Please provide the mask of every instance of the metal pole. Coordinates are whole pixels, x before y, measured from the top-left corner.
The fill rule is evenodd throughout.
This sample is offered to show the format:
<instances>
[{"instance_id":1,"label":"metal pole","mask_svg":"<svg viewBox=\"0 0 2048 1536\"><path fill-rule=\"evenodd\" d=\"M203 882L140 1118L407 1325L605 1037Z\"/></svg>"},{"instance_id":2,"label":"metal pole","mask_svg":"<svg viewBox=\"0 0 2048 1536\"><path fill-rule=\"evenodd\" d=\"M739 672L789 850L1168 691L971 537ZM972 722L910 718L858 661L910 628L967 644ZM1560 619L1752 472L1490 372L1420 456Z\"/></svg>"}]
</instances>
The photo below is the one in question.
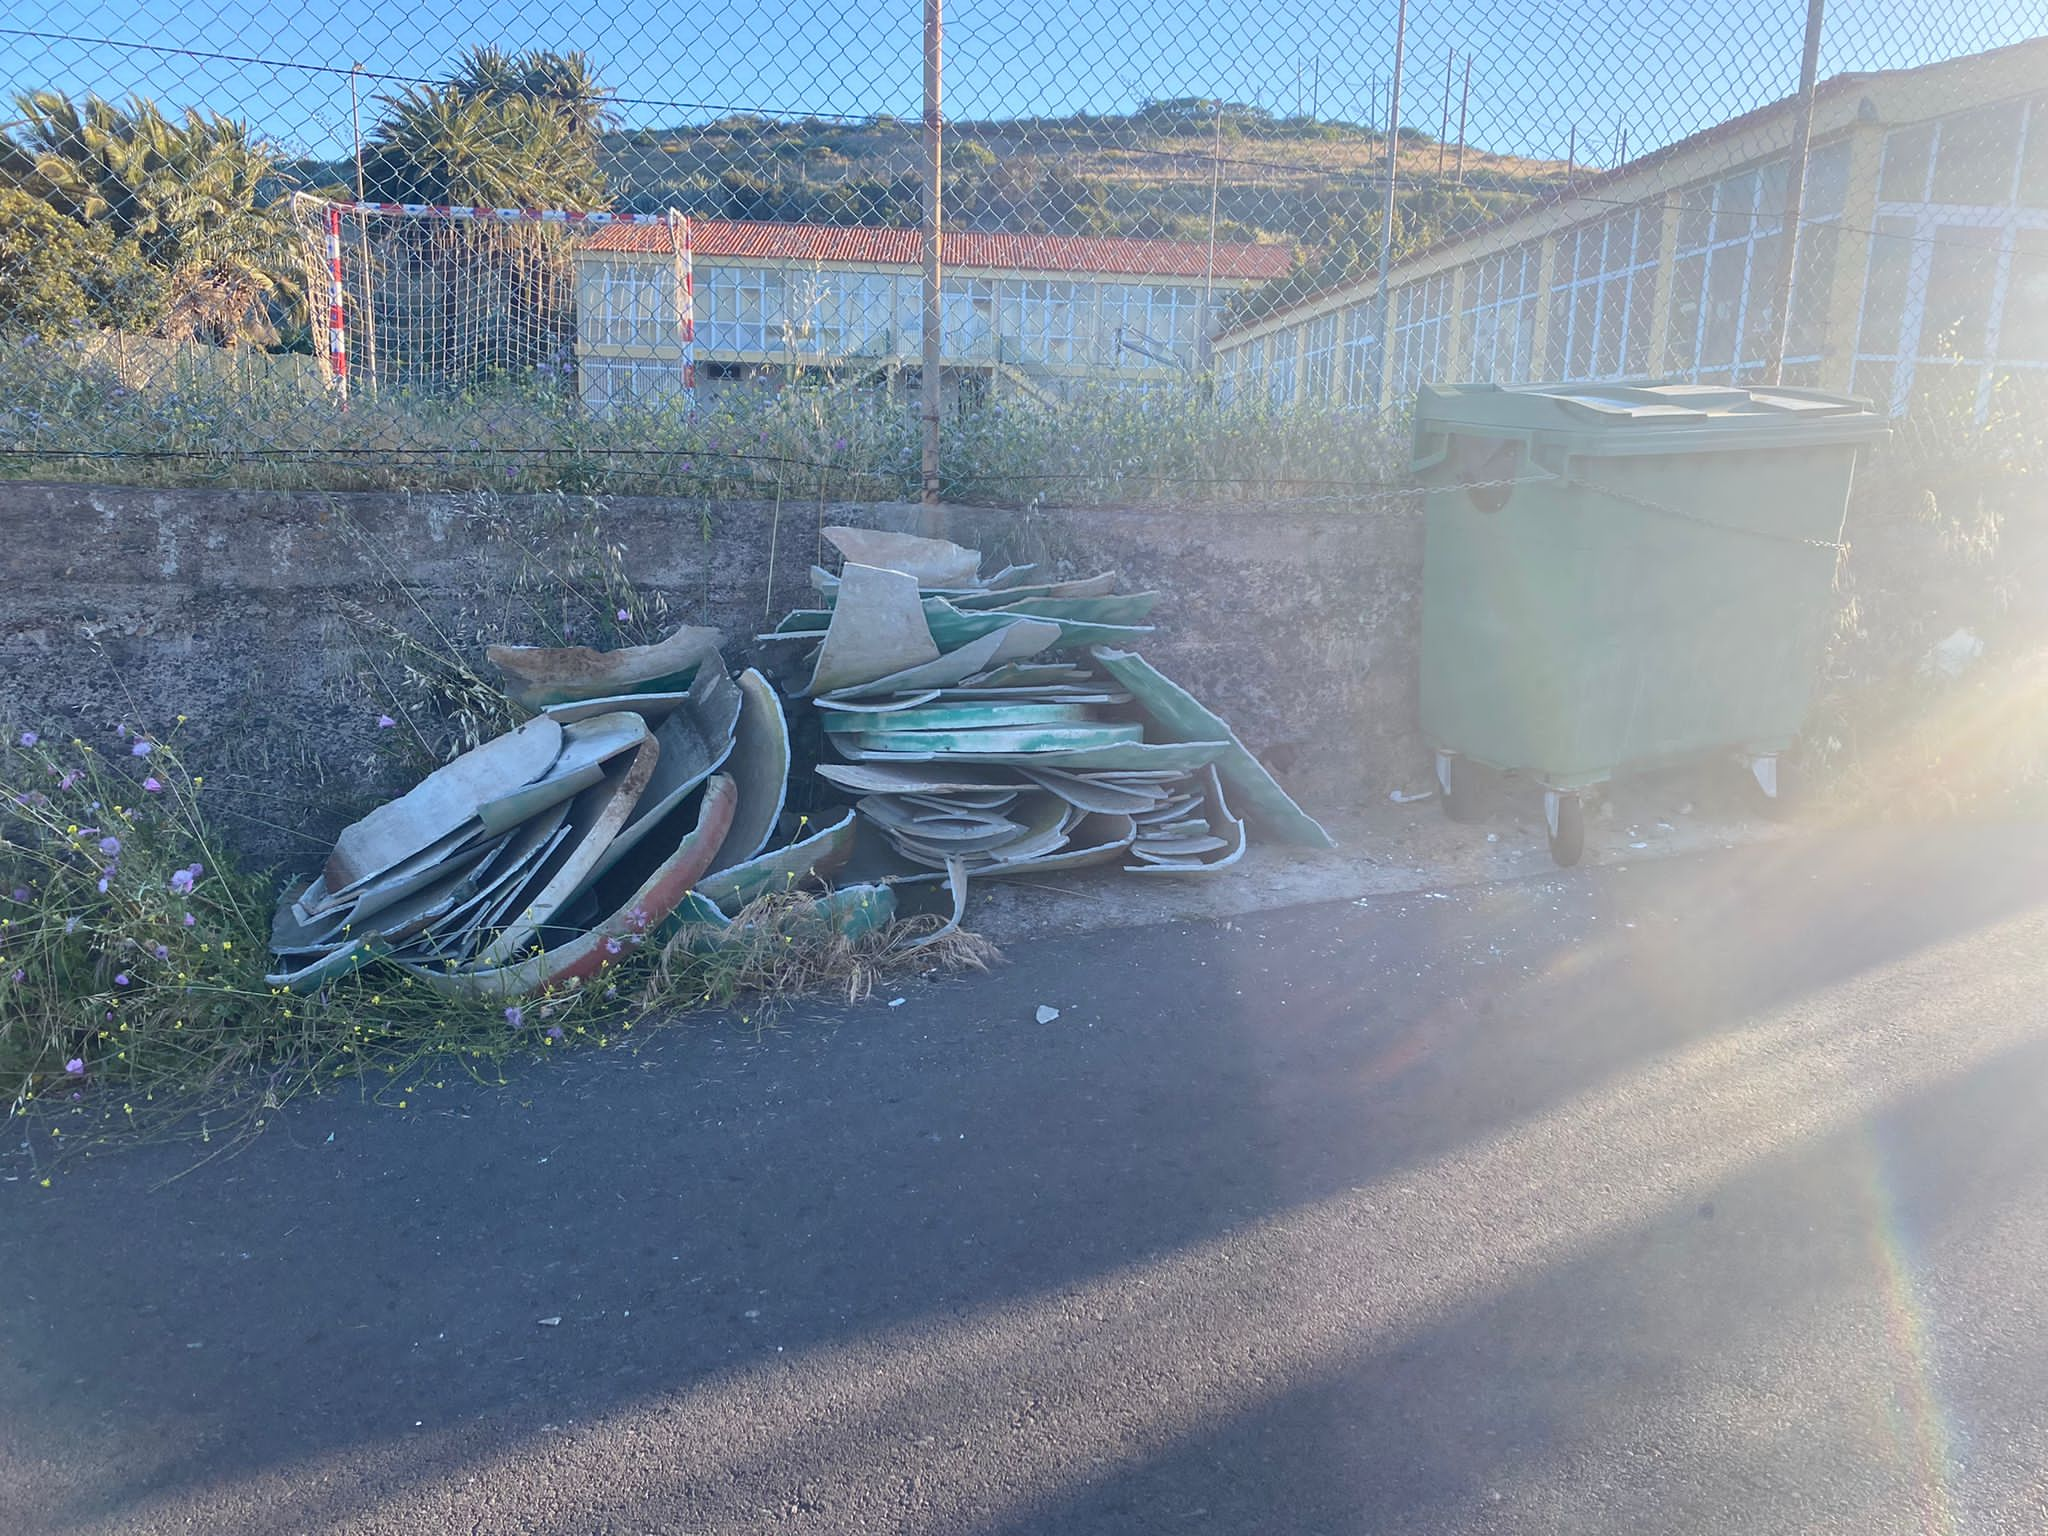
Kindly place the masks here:
<instances>
[{"instance_id":1,"label":"metal pole","mask_svg":"<svg viewBox=\"0 0 2048 1536\"><path fill-rule=\"evenodd\" d=\"M362 331L365 372L372 398L376 397L378 390L370 250L367 237L368 215L358 213L359 250L362 269L363 301L359 316ZM367 202L359 108L358 80L363 68L360 63L352 63L350 75L351 109L354 149L355 182L358 202Z\"/></svg>"},{"instance_id":2,"label":"metal pole","mask_svg":"<svg viewBox=\"0 0 2048 1536\"><path fill-rule=\"evenodd\" d=\"M339 407L345 413L348 407L348 369L343 282L340 212L338 205L329 202L325 211L329 290L329 310L328 337L330 373Z\"/></svg>"},{"instance_id":3,"label":"metal pole","mask_svg":"<svg viewBox=\"0 0 2048 1536\"><path fill-rule=\"evenodd\" d=\"M1214 144L1212 154L1212 177L1205 284L1201 326L1203 351L1207 350L1211 327L1214 323L1213 298L1221 158L1221 114L1222 102L1220 97L1214 102Z\"/></svg>"},{"instance_id":4,"label":"metal pole","mask_svg":"<svg viewBox=\"0 0 2048 1536\"><path fill-rule=\"evenodd\" d=\"M1568 185L1575 179L1576 155L1577 125L1573 123L1570 132L1568 151L1566 180Z\"/></svg>"},{"instance_id":5,"label":"metal pole","mask_svg":"<svg viewBox=\"0 0 2048 1536\"><path fill-rule=\"evenodd\" d=\"M1797 107L1788 166L1777 290L1780 310L1770 365L1770 383L1781 384L1784 356L1789 340L1791 304L1804 185L1809 156L1813 105L1824 16L1824 0L1808 0Z\"/></svg>"},{"instance_id":6,"label":"metal pole","mask_svg":"<svg viewBox=\"0 0 2048 1536\"><path fill-rule=\"evenodd\" d=\"M1438 146L1437 176L1440 182L1444 174L1450 123L1450 105L1454 79L1455 61L1455 50L1448 50Z\"/></svg>"},{"instance_id":7,"label":"metal pole","mask_svg":"<svg viewBox=\"0 0 2048 1536\"><path fill-rule=\"evenodd\" d=\"M1319 52L1314 56L1311 97L1311 119L1320 121L1320 76L1321 60Z\"/></svg>"},{"instance_id":8,"label":"metal pole","mask_svg":"<svg viewBox=\"0 0 2048 1536\"><path fill-rule=\"evenodd\" d=\"M925 180L922 239L923 272L922 295L921 403L923 434L922 473L922 502L935 506L940 498L941 358L942 354L941 191L941 100L942 0L924 0L924 78L923 139Z\"/></svg>"},{"instance_id":9,"label":"metal pole","mask_svg":"<svg viewBox=\"0 0 2048 1536\"><path fill-rule=\"evenodd\" d=\"M1457 154L1456 161L1456 182L1462 185L1466 146L1467 114L1470 90L1472 61L1469 52L1465 63L1459 109Z\"/></svg>"},{"instance_id":10,"label":"metal pole","mask_svg":"<svg viewBox=\"0 0 2048 1536\"><path fill-rule=\"evenodd\" d=\"M1390 94L1386 179L1378 262L1377 310L1378 330L1383 348L1379 364L1383 376L1391 350L1389 289L1401 113L1401 89L1405 49L1405 23L1407 0L1399 0L1394 65Z\"/></svg>"}]
</instances>

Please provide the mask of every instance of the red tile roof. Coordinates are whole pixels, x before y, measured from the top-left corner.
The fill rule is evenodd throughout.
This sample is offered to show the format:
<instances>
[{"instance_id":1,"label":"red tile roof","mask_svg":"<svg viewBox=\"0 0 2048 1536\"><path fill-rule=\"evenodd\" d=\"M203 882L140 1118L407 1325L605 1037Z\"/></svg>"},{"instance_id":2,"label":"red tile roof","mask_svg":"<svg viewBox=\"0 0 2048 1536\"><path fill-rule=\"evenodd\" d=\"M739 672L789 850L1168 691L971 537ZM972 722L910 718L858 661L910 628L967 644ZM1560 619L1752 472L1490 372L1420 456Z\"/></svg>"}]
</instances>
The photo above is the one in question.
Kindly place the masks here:
<instances>
[{"instance_id":1,"label":"red tile roof","mask_svg":"<svg viewBox=\"0 0 2048 1536\"><path fill-rule=\"evenodd\" d=\"M942 259L950 267L1202 278L1209 270L1210 251L1206 242L949 231L943 238ZM697 220L691 226L696 256L915 266L920 260L920 232L908 228L842 227L785 223ZM1213 254L1217 278L1266 280L1284 275L1292 266L1294 247L1290 244L1251 245L1218 243ZM671 253L670 234L666 226L613 224L602 227L585 248L602 252Z\"/></svg>"}]
</instances>

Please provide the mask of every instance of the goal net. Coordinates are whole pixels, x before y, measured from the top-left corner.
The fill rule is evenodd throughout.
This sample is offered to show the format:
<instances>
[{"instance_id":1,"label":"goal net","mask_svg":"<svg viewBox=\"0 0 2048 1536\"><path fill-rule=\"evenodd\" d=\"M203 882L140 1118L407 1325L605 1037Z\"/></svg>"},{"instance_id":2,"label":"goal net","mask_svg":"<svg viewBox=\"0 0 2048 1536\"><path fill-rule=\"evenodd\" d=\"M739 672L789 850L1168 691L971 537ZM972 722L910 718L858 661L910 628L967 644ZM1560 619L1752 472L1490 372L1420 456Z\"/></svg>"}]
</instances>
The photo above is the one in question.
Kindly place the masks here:
<instances>
[{"instance_id":1,"label":"goal net","mask_svg":"<svg viewBox=\"0 0 2048 1536\"><path fill-rule=\"evenodd\" d=\"M695 393L690 221L680 215L339 202L300 197L293 203L304 238L309 293L325 294L324 336L315 348L330 389L339 402L401 397L475 400L490 396L602 410L624 402L691 407Z\"/></svg>"}]
</instances>

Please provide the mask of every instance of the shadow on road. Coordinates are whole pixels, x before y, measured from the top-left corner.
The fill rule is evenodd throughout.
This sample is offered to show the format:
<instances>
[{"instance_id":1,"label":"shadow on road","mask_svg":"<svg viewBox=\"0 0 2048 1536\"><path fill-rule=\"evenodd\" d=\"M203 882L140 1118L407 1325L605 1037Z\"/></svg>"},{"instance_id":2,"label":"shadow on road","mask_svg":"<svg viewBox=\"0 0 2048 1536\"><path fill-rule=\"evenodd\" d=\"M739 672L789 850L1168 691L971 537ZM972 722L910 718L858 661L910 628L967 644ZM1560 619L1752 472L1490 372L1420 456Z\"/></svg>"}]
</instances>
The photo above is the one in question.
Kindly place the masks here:
<instances>
[{"instance_id":1,"label":"shadow on road","mask_svg":"<svg viewBox=\"0 0 2048 1536\"><path fill-rule=\"evenodd\" d=\"M995 976L913 990L904 1007L822 1011L759 1037L732 1023L674 1030L642 1056L571 1060L502 1092L424 1091L412 1119L325 1105L241 1157L147 1194L168 1148L116 1159L12 1201L0 1266L0 1478L55 1527L133 1521L148 1509L326 1466L324 1491L293 1498L291 1524L377 1508L417 1469L511 1454L544 1426L603 1419L759 1368L1095 1284L1445 1157L1639 1068L1908 955L1993 926L2048 900L2048 840L2037 830L1867 834L1666 866L1271 916L1254 922L1095 935L1020 954ZM1401 1383L1443 1392L1459 1359L1493 1357L1572 1301L1630 1305L1625 1233L1356 1372L1321 1377L1048 1509L1032 1528L1128 1528L1114 1513L1150 1498L1164 1527L1184 1485L1219 1489L1193 1528L1253 1528L1299 1476L1400 1503L1442 1470L1424 1442L1473 1439L1471 1468L1534 1464L1585 1441L1594 1400L1560 1386L1575 1369L1600 1382L1655 1367L1641 1328L1618 1327L1612 1359L1533 1360L1517 1387L1422 1409ZM1444 1485L1476 1498L1493 1472L1467 1470ZM357 1455L383 1470L336 1478L331 1468ZM1703 1318L1720 1318L1733 1299L1703 1294ZM1041 1000L1064 1010L1049 1027L1030 1020Z\"/></svg>"}]
</instances>

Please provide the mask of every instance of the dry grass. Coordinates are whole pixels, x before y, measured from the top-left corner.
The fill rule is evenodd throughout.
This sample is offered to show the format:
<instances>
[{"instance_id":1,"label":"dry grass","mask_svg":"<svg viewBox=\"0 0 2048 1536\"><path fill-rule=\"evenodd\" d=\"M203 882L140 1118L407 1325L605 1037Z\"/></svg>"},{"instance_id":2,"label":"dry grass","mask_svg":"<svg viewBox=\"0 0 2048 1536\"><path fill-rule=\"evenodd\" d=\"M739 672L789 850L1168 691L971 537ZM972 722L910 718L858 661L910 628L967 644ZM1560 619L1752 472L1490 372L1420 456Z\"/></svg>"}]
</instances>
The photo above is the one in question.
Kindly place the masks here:
<instances>
[{"instance_id":1,"label":"dry grass","mask_svg":"<svg viewBox=\"0 0 2048 1536\"><path fill-rule=\"evenodd\" d=\"M650 1008L679 1000L706 1005L747 998L772 1013L804 998L835 996L851 1004L868 1000L883 979L942 971L987 971L1002 958L995 944L963 929L932 938L943 923L930 915L897 920L852 938L826 922L817 899L803 892L765 894L742 909L728 930L713 941L702 928L682 928L655 956L644 986L643 1001Z\"/></svg>"}]
</instances>

